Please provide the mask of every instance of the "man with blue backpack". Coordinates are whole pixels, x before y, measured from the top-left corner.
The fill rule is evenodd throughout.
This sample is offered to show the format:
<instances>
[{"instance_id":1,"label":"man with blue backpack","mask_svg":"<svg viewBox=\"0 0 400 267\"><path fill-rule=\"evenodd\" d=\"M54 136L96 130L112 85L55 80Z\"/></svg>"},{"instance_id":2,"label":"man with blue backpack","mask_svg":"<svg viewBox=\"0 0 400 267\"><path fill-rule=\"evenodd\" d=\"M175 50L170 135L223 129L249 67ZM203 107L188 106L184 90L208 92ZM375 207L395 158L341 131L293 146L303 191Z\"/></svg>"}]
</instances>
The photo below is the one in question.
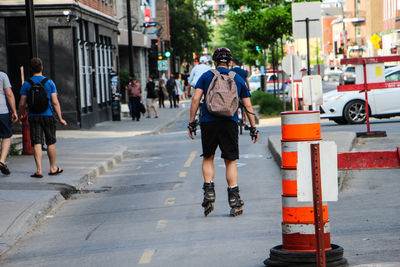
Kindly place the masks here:
<instances>
[{"instance_id":1,"label":"man with blue backpack","mask_svg":"<svg viewBox=\"0 0 400 267\"><path fill-rule=\"evenodd\" d=\"M255 126L255 120L250 98L250 94L244 80L229 68L233 56L228 48L218 48L213 55L213 59L215 68L204 73L197 82L190 109L190 117L188 129L189 136L193 139L196 134L197 122L195 118L196 113L203 95L205 96L205 100L201 107L202 116L200 122L203 157L202 169L204 181L203 187L204 191L204 199L202 204L205 216L212 212L214 208L215 197L214 182L213 183L215 173L214 160L216 148L219 147L221 151L221 156L224 160L226 169L226 179L228 186L228 199L231 209L230 213L232 217L242 214L244 202L240 199L239 188L237 182L237 170L236 161L239 157L238 138L238 115L239 99L241 99L244 105L249 112L249 117L251 125L250 134L253 143L257 142L259 136L258 131Z\"/></svg>"},{"instance_id":2,"label":"man with blue backpack","mask_svg":"<svg viewBox=\"0 0 400 267\"><path fill-rule=\"evenodd\" d=\"M29 80L24 82L20 92L21 96L19 104L20 118L21 120L27 104L29 113L28 117L30 128L31 143L34 148L34 155L37 171L30 177L37 178L43 178L42 163L42 149L43 141L45 140L47 147L47 152L50 164L50 170L48 175L57 175L63 172L63 169L58 167L56 164L56 151L55 147L56 139L56 121L52 113L55 112L60 122L64 127L68 123L62 118L60 105L58 100L56 87L53 81L48 79L42 75L43 69L43 65L41 59L37 58L32 58L30 65L33 75Z\"/></svg>"}]
</instances>

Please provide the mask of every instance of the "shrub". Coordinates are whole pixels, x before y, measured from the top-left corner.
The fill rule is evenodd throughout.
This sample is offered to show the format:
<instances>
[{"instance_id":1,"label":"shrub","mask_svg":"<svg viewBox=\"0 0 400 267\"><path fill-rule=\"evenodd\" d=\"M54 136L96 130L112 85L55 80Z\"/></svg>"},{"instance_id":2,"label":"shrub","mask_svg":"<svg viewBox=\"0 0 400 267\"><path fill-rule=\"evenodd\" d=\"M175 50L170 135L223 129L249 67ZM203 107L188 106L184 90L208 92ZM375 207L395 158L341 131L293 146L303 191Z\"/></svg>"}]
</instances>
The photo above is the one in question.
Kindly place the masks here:
<instances>
[{"instance_id":1,"label":"shrub","mask_svg":"<svg viewBox=\"0 0 400 267\"><path fill-rule=\"evenodd\" d=\"M257 91L252 94L251 101L253 105L259 105L259 109L258 112L266 116L274 116L278 115L283 111L283 107L282 100L278 98L273 98L275 97L271 94L261 91ZM290 103L287 103L287 110L290 109Z\"/></svg>"}]
</instances>

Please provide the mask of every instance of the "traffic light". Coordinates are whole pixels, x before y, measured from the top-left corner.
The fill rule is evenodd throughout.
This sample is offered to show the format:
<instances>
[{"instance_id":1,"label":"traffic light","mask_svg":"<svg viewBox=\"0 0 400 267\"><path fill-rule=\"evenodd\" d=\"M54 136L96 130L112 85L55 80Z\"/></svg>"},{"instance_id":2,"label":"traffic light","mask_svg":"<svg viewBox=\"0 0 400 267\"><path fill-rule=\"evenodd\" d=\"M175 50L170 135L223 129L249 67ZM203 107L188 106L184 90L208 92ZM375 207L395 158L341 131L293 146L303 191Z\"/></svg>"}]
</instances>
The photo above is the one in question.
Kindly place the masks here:
<instances>
[{"instance_id":1,"label":"traffic light","mask_svg":"<svg viewBox=\"0 0 400 267\"><path fill-rule=\"evenodd\" d=\"M162 60L163 58L162 54L160 52L158 55L158 60Z\"/></svg>"},{"instance_id":2,"label":"traffic light","mask_svg":"<svg viewBox=\"0 0 400 267\"><path fill-rule=\"evenodd\" d=\"M167 58L171 57L171 53L172 55L171 51L170 42L169 40L165 40L164 43L164 56Z\"/></svg>"}]
</instances>

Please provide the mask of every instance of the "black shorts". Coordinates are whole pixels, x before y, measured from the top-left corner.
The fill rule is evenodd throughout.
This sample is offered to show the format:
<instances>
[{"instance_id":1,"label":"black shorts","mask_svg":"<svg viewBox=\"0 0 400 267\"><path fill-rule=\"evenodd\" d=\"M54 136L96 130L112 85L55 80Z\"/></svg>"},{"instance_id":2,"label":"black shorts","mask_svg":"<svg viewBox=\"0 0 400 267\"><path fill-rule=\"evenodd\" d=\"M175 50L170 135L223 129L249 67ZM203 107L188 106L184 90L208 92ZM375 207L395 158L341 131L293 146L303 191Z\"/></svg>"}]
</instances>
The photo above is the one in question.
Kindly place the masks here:
<instances>
[{"instance_id":1,"label":"black shorts","mask_svg":"<svg viewBox=\"0 0 400 267\"><path fill-rule=\"evenodd\" d=\"M238 127L235 121L229 120L224 121L204 122L200 124L201 129L201 133L203 154L204 157L209 157L215 154L216 149L219 145L221 152L221 157L228 160L234 160L239 159L238 134Z\"/></svg>"},{"instance_id":2,"label":"black shorts","mask_svg":"<svg viewBox=\"0 0 400 267\"><path fill-rule=\"evenodd\" d=\"M56 143L56 122L54 117L52 116L33 116L29 117L29 123L31 140L32 146L36 144L43 144L43 143L45 139L46 145L51 145Z\"/></svg>"},{"instance_id":3,"label":"black shorts","mask_svg":"<svg viewBox=\"0 0 400 267\"><path fill-rule=\"evenodd\" d=\"M12 125L11 118L10 114L6 113L7 114L0 114L0 138L10 138L12 135Z\"/></svg>"}]
</instances>

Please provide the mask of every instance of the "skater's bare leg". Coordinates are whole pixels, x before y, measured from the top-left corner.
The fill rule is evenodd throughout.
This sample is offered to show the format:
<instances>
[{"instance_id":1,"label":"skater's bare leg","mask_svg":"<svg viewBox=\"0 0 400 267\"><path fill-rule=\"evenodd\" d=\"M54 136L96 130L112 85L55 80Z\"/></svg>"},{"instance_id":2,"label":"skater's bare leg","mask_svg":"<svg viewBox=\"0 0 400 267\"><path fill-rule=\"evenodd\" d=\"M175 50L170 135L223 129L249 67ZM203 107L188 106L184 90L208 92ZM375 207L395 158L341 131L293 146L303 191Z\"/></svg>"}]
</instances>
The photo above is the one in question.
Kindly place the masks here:
<instances>
[{"instance_id":1,"label":"skater's bare leg","mask_svg":"<svg viewBox=\"0 0 400 267\"><path fill-rule=\"evenodd\" d=\"M226 168L226 178L228 186L231 187L237 185L238 176L237 175L237 170L236 161L234 160L230 160L224 159Z\"/></svg>"},{"instance_id":2,"label":"skater's bare leg","mask_svg":"<svg viewBox=\"0 0 400 267\"><path fill-rule=\"evenodd\" d=\"M204 179L204 182L207 183L212 182L214 179L215 171L214 164L213 159L214 161L214 155L209 156L211 157L205 157L203 156L202 170Z\"/></svg>"}]
</instances>

